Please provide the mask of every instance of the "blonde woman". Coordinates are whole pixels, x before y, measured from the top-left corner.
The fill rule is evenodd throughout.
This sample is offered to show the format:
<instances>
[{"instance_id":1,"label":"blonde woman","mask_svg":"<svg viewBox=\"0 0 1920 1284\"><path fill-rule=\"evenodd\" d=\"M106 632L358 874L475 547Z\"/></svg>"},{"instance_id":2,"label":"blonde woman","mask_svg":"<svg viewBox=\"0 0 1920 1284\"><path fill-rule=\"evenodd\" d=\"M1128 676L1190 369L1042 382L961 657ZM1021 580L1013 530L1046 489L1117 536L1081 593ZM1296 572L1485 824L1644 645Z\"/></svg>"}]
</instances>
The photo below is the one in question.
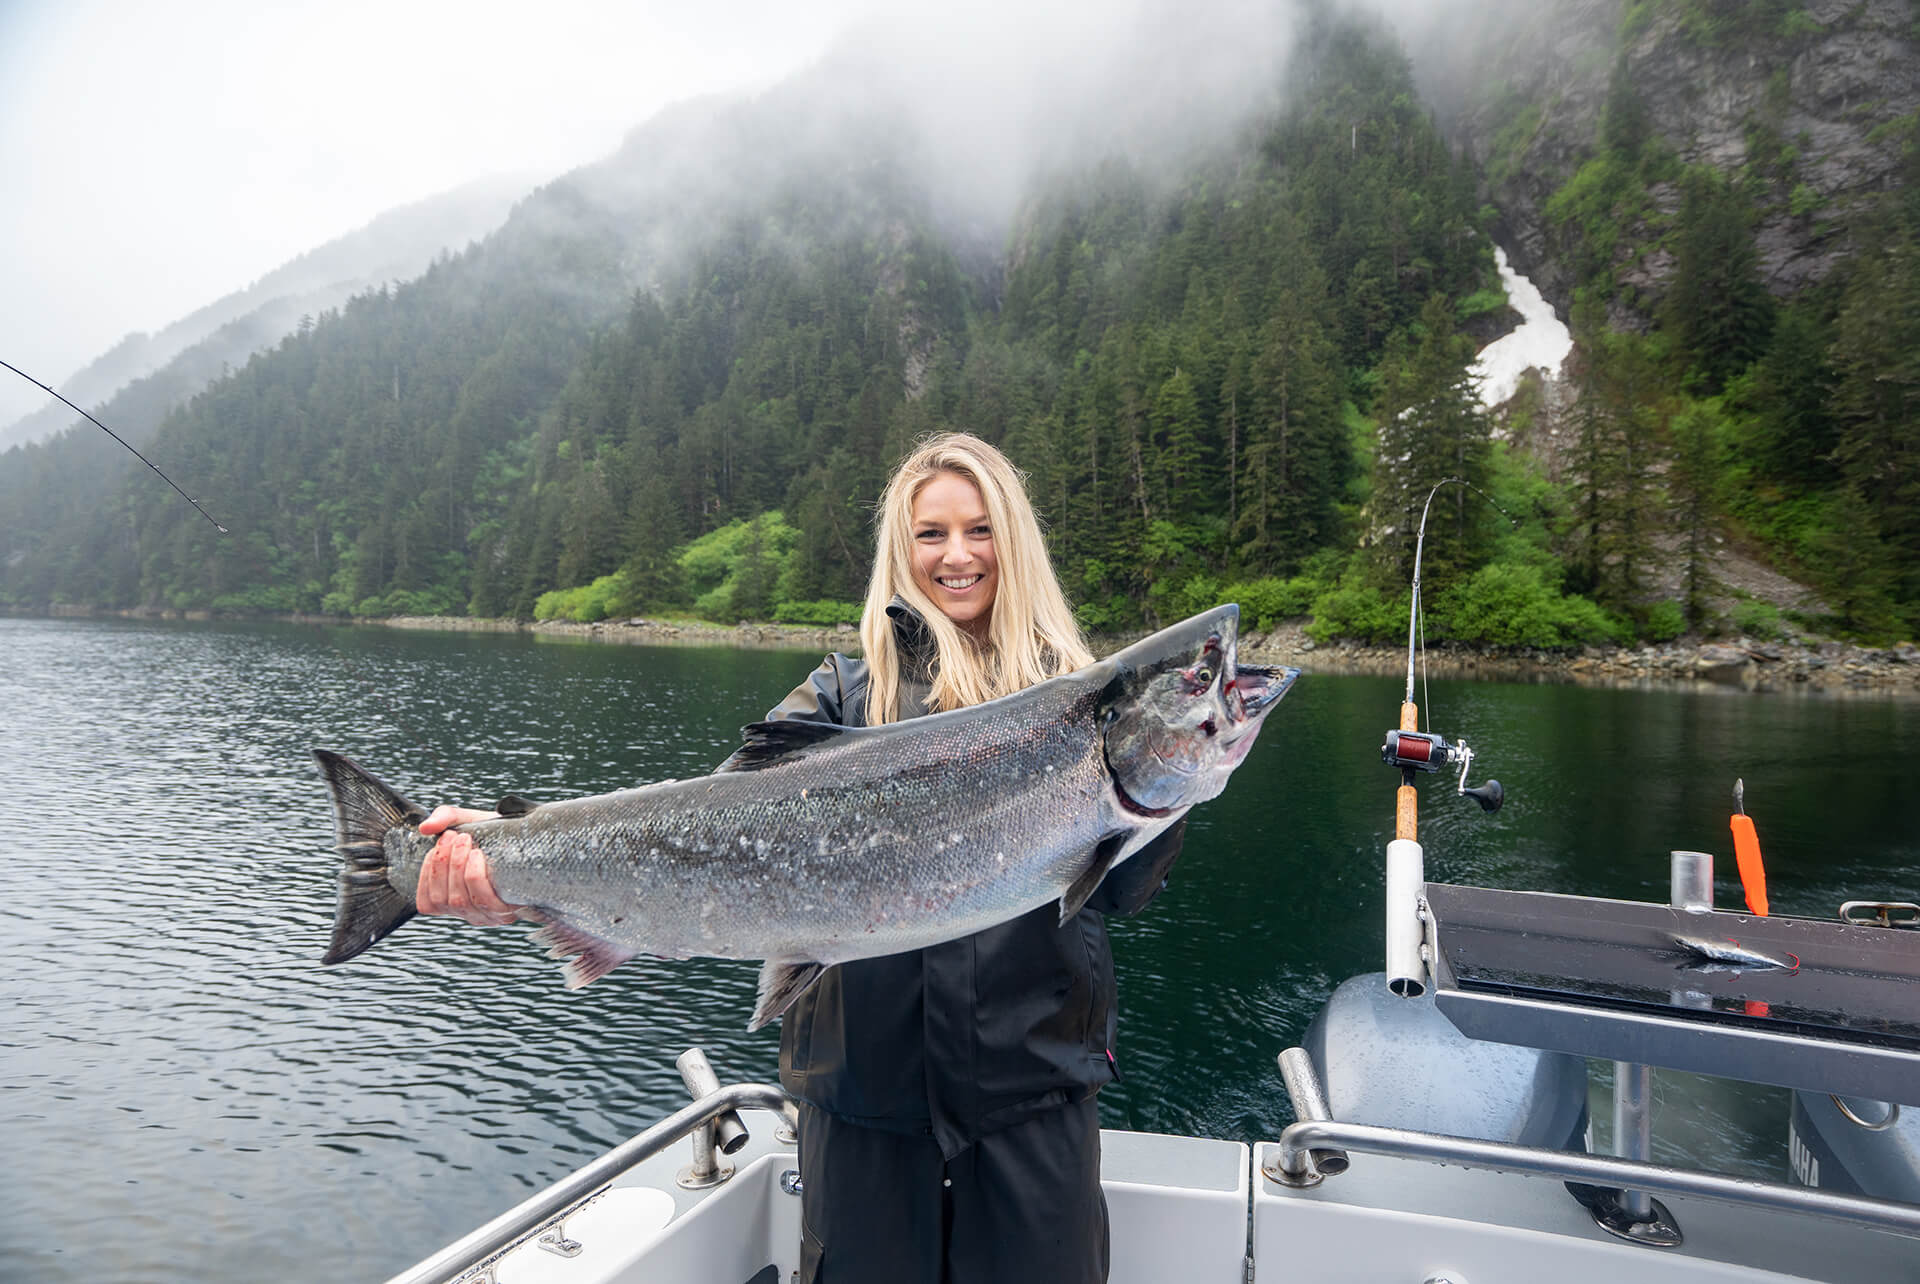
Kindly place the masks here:
<instances>
[{"instance_id":1,"label":"blonde woman","mask_svg":"<svg viewBox=\"0 0 1920 1284\"><path fill-rule=\"evenodd\" d=\"M1099 1184L1097 1091L1118 1075L1113 1055L1115 983L1104 914L1135 912L1161 888L1184 829L1178 824L1114 871L1078 916L1062 926L1053 905L958 941L831 967L783 1016L780 1076L801 1105L802 1279L807 1284L991 1282L1037 1278L1069 1284L1105 1281L1108 1261L1107 1215ZM1040 528L1018 472L998 450L970 434L944 434L922 443L896 469L881 502L876 553L860 630L865 659L832 654L768 716L867 726L979 703L1078 668L1092 659L1048 561ZM422 872L418 902L422 913L451 912L475 922L509 922L515 914L487 881L484 858L465 834L447 833ZM442 807L421 828L431 834L485 814Z\"/></svg>"}]
</instances>

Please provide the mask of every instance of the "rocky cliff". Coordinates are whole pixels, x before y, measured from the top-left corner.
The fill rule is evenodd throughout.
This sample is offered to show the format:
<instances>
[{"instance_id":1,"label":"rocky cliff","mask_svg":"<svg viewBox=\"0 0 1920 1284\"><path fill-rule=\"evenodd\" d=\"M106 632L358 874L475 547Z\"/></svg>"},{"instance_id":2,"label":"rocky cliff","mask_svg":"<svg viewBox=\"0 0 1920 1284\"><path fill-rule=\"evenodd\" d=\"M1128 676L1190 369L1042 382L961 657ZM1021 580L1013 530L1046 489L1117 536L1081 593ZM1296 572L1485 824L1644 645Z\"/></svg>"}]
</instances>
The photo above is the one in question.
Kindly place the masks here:
<instances>
[{"instance_id":1,"label":"rocky cliff","mask_svg":"<svg viewBox=\"0 0 1920 1284\"><path fill-rule=\"evenodd\" d=\"M1684 166L1706 165L1740 181L1756 212L1755 235L1767 288L1783 298L1824 280L1851 251L1851 218L1895 182L1902 149L1920 122L1920 6L1909 0L1562 0L1546 4L1494 4L1427 12L1404 36L1451 138L1486 165L1487 193L1512 260L1564 311L1575 285L1578 227L1549 217L1548 203L1601 149L1604 116L1632 107L1622 95L1634 96L1653 137ZM1614 317L1616 324L1643 327L1657 303L1673 262L1664 238L1681 198L1677 181L1655 182L1611 250L1614 278L1632 291Z\"/></svg>"}]
</instances>

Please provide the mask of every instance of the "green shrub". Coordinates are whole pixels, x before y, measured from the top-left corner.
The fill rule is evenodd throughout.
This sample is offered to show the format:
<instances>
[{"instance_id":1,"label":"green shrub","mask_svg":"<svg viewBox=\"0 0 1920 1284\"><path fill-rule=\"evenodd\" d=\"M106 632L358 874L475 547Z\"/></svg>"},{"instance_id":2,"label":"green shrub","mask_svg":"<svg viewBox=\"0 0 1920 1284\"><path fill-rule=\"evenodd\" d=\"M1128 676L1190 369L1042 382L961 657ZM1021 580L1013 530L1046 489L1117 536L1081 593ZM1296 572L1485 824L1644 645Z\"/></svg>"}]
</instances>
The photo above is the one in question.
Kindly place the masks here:
<instances>
[{"instance_id":1,"label":"green shrub","mask_svg":"<svg viewBox=\"0 0 1920 1284\"><path fill-rule=\"evenodd\" d=\"M1170 623L1204 611L1229 599L1224 595L1217 577L1203 572L1189 577L1177 583L1166 581L1155 582L1149 589L1149 601L1163 623Z\"/></svg>"},{"instance_id":2,"label":"green shrub","mask_svg":"<svg viewBox=\"0 0 1920 1284\"><path fill-rule=\"evenodd\" d=\"M734 601L733 584L727 582L696 596L693 607L695 614L704 620L724 622L738 617L733 610Z\"/></svg>"},{"instance_id":3,"label":"green shrub","mask_svg":"<svg viewBox=\"0 0 1920 1284\"><path fill-rule=\"evenodd\" d=\"M1754 638L1775 639L1784 637L1787 632L1786 623L1779 609L1770 603L1758 600L1745 600L1737 603L1732 612L1732 624L1737 632Z\"/></svg>"},{"instance_id":4,"label":"green shrub","mask_svg":"<svg viewBox=\"0 0 1920 1284\"><path fill-rule=\"evenodd\" d=\"M1808 184L1802 182L1793 188L1789 198L1789 211L1792 216L1801 217L1820 207L1822 203L1821 195Z\"/></svg>"},{"instance_id":5,"label":"green shrub","mask_svg":"<svg viewBox=\"0 0 1920 1284\"><path fill-rule=\"evenodd\" d=\"M535 601L534 618L539 621L559 619L583 623L592 623L617 615L623 615L631 612L630 593L624 571L600 577L587 585L543 593Z\"/></svg>"},{"instance_id":6,"label":"green shrub","mask_svg":"<svg viewBox=\"0 0 1920 1284\"><path fill-rule=\"evenodd\" d=\"M691 542L677 556L686 587L693 597L695 613L703 618L724 622L746 617L763 618L773 610L776 588L799 540L799 533L786 523L780 511L769 511L750 520L736 520Z\"/></svg>"},{"instance_id":7,"label":"green shrub","mask_svg":"<svg viewBox=\"0 0 1920 1284\"><path fill-rule=\"evenodd\" d=\"M1377 589L1350 575L1341 585L1322 592L1314 601L1312 609L1313 618L1305 631L1318 644L1338 638L1346 638L1364 642L1388 642L1404 639L1407 627L1409 600L1405 594L1390 601Z\"/></svg>"},{"instance_id":8,"label":"green shrub","mask_svg":"<svg viewBox=\"0 0 1920 1284\"><path fill-rule=\"evenodd\" d=\"M1817 36L1824 33L1825 27L1802 8L1796 6L1787 12L1780 20L1780 32L1784 37L1791 39L1802 36Z\"/></svg>"},{"instance_id":9,"label":"green shrub","mask_svg":"<svg viewBox=\"0 0 1920 1284\"><path fill-rule=\"evenodd\" d=\"M1283 620L1305 616L1311 613L1315 597L1330 586L1305 574L1288 579L1269 577L1232 583L1220 589L1220 601L1237 602L1241 608L1243 627L1264 630Z\"/></svg>"},{"instance_id":10,"label":"green shrub","mask_svg":"<svg viewBox=\"0 0 1920 1284\"><path fill-rule=\"evenodd\" d=\"M1564 596L1544 577L1537 566L1497 562L1480 568L1468 581L1438 595L1427 613L1429 637L1506 646L1562 647L1619 640L1622 631L1600 608L1585 598Z\"/></svg>"},{"instance_id":11,"label":"green shrub","mask_svg":"<svg viewBox=\"0 0 1920 1284\"><path fill-rule=\"evenodd\" d=\"M218 611L243 612L291 612L297 609L296 591L292 585L275 586L255 585L241 592L223 594L213 599L211 608Z\"/></svg>"},{"instance_id":12,"label":"green shrub","mask_svg":"<svg viewBox=\"0 0 1920 1284\"><path fill-rule=\"evenodd\" d=\"M1681 603L1671 600L1661 600L1646 607L1642 629L1642 635L1654 642L1666 642L1678 637L1685 631L1685 616Z\"/></svg>"},{"instance_id":13,"label":"green shrub","mask_svg":"<svg viewBox=\"0 0 1920 1284\"><path fill-rule=\"evenodd\" d=\"M1129 632L1137 628L1141 621L1139 610L1124 594L1112 593L1104 597L1085 600L1075 607L1074 616L1084 631L1094 635L1109 635Z\"/></svg>"},{"instance_id":14,"label":"green shrub","mask_svg":"<svg viewBox=\"0 0 1920 1284\"><path fill-rule=\"evenodd\" d=\"M823 599L812 601L784 601L777 604L773 611L773 621L782 623L830 627L842 624L859 624L863 609L862 603Z\"/></svg>"},{"instance_id":15,"label":"green shrub","mask_svg":"<svg viewBox=\"0 0 1920 1284\"><path fill-rule=\"evenodd\" d=\"M1464 322L1481 315L1498 311L1509 305L1504 289L1482 288L1462 298L1455 308L1458 320Z\"/></svg>"}]
</instances>

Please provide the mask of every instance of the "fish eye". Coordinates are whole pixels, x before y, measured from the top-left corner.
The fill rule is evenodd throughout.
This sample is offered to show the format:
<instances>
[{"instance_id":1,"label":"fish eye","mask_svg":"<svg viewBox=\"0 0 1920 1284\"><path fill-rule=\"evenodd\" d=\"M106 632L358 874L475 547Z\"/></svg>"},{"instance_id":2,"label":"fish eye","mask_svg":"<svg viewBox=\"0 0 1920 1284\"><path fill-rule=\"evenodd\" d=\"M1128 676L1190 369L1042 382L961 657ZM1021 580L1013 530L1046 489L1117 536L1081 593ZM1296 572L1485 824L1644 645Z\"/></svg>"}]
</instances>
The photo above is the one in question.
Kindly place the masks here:
<instances>
[{"instance_id":1,"label":"fish eye","mask_svg":"<svg viewBox=\"0 0 1920 1284\"><path fill-rule=\"evenodd\" d=\"M1213 671L1208 667L1203 665L1195 671L1195 681L1204 686L1210 685L1213 679Z\"/></svg>"}]
</instances>

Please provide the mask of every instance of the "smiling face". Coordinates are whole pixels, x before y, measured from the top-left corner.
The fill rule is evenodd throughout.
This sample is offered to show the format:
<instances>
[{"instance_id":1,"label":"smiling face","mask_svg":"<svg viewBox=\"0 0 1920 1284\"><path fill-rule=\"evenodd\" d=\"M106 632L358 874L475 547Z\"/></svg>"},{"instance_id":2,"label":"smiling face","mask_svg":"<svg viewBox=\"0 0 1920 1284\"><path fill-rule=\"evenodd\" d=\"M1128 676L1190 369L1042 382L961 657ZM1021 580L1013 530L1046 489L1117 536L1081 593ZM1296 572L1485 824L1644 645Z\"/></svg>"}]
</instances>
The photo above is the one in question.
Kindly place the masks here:
<instances>
[{"instance_id":1,"label":"smiling face","mask_svg":"<svg viewBox=\"0 0 1920 1284\"><path fill-rule=\"evenodd\" d=\"M984 641L999 583L999 571L991 525L982 495L974 483L958 473L941 471L925 484L914 497L911 512L912 568L916 584L949 619L980 641Z\"/></svg>"}]
</instances>

